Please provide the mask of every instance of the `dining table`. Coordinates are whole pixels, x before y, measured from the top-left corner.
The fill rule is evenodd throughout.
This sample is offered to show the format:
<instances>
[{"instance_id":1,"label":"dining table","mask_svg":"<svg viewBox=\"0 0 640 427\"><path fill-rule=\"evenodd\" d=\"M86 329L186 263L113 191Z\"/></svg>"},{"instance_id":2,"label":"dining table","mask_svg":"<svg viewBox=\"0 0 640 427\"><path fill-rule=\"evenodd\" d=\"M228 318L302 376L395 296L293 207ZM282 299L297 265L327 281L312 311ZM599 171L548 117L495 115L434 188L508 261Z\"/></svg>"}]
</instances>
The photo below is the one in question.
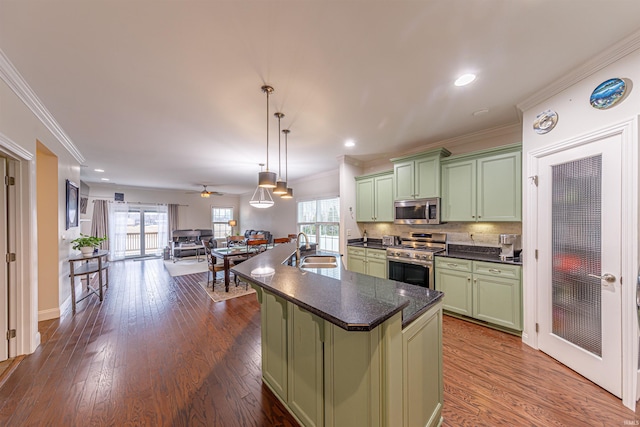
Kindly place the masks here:
<instances>
[{"instance_id":1,"label":"dining table","mask_svg":"<svg viewBox=\"0 0 640 427\"><path fill-rule=\"evenodd\" d=\"M225 291L229 292L231 262L234 261L234 264L244 261L257 254L274 247L273 243L258 246L250 245L235 245L230 247L216 248L211 248L211 253L213 257L223 260L224 276Z\"/></svg>"}]
</instances>

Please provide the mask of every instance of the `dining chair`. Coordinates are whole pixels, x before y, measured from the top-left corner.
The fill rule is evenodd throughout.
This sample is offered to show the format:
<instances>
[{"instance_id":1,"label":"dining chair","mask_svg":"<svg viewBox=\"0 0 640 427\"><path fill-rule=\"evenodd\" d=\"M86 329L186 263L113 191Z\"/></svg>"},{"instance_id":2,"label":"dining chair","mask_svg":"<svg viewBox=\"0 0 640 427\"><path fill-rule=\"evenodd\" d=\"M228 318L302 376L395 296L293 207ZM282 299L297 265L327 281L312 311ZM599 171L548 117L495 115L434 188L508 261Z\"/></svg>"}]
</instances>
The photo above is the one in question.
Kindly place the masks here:
<instances>
[{"instance_id":1,"label":"dining chair","mask_svg":"<svg viewBox=\"0 0 640 427\"><path fill-rule=\"evenodd\" d=\"M247 241L248 252L250 253L250 256L263 252L267 250L268 240L264 234L253 234Z\"/></svg>"},{"instance_id":2,"label":"dining chair","mask_svg":"<svg viewBox=\"0 0 640 427\"><path fill-rule=\"evenodd\" d=\"M237 235L235 236L228 236L227 239L227 247L237 246L246 244L245 243L245 238L246 237Z\"/></svg>"},{"instance_id":3,"label":"dining chair","mask_svg":"<svg viewBox=\"0 0 640 427\"><path fill-rule=\"evenodd\" d=\"M284 237L280 238L274 238L273 243L274 241L274 245L276 244L287 243L288 243L292 240L288 237Z\"/></svg>"},{"instance_id":4,"label":"dining chair","mask_svg":"<svg viewBox=\"0 0 640 427\"><path fill-rule=\"evenodd\" d=\"M212 255L212 245L215 245L215 242L212 238L209 242L205 241L202 242L207 260L208 265L207 288L211 282L212 290L215 286L216 278L216 273L220 271L224 271L224 265L217 263L217 258Z\"/></svg>"}]
</instances>

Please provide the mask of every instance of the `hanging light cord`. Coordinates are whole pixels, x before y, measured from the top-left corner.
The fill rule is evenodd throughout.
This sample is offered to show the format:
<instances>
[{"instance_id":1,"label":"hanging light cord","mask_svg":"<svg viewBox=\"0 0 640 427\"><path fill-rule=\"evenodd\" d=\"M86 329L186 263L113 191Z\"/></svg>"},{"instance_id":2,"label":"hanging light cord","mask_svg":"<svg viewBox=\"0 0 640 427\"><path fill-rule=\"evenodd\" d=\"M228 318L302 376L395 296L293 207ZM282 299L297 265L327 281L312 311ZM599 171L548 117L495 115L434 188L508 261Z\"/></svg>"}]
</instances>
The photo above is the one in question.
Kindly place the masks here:
<instances>
[{"instance_id":1,"label":"hanging light cord","mask_svg":"<svg viewBox=\"0 0 640 427\"><path fill-rule=\"evenodd\" d=\"M280 113L276 113L276 117L278 118L278 129L279 141L278 150L278 165L279 167L278 172L278 177L280 180L282 176L281 173L281 122L281 118L284 117L284 114L279 112Z\"/></svg>"},{"instance_id":2,"label":"hanging light cord","mask_svg":"<svg viewBox=\"0 0 640 427\"><path fill-rule=\"evenodd\" d=\"M285 180L288 184L288 133L291 131L288 129L286 129L281 132L285 133Z\"/></svg>"},{"instance_id":3,"label":"hanging light cord","mask_svg":"<svg viewBox=\"0 0 640 427\"><path fill-rule=\"evenodd\" d=\"M269 89L264 90L264 86L263 89L266 93L266 109L267 113L266 118L266 125L267 133L266 140L267 144L266 145L267 149L266 158L266 171L269 171L269 96L270 92Z\"/></svg>"}]
</instances>

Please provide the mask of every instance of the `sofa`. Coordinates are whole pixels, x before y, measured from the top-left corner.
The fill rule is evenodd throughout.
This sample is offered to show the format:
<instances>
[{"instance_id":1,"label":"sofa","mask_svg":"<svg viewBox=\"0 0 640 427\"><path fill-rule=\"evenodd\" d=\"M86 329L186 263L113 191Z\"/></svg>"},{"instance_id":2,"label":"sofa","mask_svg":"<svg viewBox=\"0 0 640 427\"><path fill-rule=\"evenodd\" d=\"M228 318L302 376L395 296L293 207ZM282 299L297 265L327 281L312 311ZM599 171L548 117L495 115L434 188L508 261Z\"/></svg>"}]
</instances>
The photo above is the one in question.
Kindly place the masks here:
<instances>
[{"instance_id":1,"label":"sofa","mask_svg":"<svg viewBox=\"0 0 640 427\"><path fill-rule=\"evenodd\" d=\"M272 234L268 231L262 230L246 230L244 234L246 240L249 240L253 238L252 236L262 234L260 235L264 235L269 244L273 244L273 238Z\"/></svg>"},{"instance_id":2,"label":"sofa","mask_svg":"<svg viewBox=\"0 0 640 427\"><path fill-rule=\"evenodd\" d=\"M198 256L204 254L203 242L207 242L214 237L211 229L183 229L181 230L174 230L172 233L171 246L171 252L174 263L178 259L190 256ZM198 248L193 248L193 245L201 246Z\"/></svg>"}]
</instances>

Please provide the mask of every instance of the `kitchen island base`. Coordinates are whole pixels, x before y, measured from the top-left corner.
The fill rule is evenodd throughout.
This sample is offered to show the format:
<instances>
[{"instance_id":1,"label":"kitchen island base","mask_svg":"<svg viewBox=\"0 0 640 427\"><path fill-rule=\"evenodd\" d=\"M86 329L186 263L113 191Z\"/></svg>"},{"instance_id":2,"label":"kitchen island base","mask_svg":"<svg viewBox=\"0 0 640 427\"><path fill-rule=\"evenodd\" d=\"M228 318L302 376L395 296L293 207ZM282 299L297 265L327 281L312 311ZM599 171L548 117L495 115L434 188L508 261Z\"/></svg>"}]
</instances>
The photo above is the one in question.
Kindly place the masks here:
<instances>
[{"instance_id":1,"label":"kitchen island base","mask_svg":"<svg viewBox=\"0 0 640 427\"><path fill-rule=\"evenodd\" d=\"M361 426L365 427L404 426L439 426L442 422L443 388L442 375L442 304L441 300L403 328L401 311L370 331L348 331L255 284L251 284L256 290L261 309L262 333L262 380L295 418L304 426Z\"/></svg>"}]
</instances>

